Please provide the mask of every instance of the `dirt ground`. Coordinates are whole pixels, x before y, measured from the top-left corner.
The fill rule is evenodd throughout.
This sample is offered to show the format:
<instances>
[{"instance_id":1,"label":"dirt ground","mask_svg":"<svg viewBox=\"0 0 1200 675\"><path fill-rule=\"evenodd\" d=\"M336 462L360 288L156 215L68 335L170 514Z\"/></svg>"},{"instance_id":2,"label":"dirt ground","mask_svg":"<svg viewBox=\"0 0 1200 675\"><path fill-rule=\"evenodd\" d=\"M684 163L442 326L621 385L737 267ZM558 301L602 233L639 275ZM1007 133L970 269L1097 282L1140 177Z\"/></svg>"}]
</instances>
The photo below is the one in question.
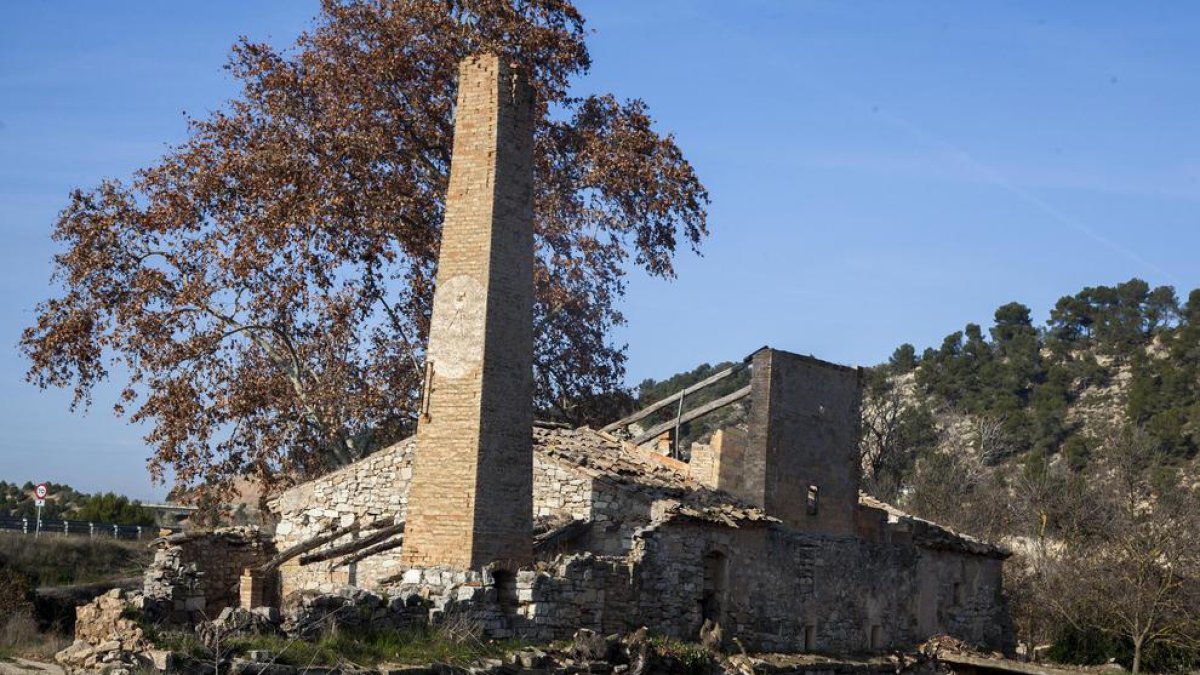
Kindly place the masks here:
<instances>
[{"instance_id":1,"label":"dirt ground","mask_svg":"<svg viewBox=\"0 0 1200 675\"><path fill-rule=\"evenodd\" d=\"M64 675L64 670L57 665L53 664L36 662L18 658L10 660L0 659L0 675Z\"/></svg>"}]
</instances>

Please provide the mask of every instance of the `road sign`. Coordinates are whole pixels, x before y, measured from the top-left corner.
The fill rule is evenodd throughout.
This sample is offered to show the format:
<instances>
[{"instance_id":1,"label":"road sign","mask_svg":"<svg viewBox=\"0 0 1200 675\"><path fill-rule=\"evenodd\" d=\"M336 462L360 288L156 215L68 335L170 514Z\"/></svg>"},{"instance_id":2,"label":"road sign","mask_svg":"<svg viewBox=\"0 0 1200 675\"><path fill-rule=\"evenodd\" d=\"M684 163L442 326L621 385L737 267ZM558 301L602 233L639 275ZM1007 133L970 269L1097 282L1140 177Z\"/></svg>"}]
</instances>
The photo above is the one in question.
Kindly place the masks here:
<instances>
[{"instance_id":1,"label":"road sign","mask_svg":"<svg viewBox=\"0 0 1200 675\"><path fill-rule=\"evenodd\" d=\"M49 493L49 489L47 483L41 483L36 486L34 490L34 496L39 500L45 500Z\"/></svg>"},{"instance_id":2,"label":"road sign","mask_svg":"<svg viewBox=\"0 0 1200 675\"><path fill-rule=\"evenodd\" d=\"M45 506L45 499L37 498L39 499L35 499L35 506L40 509L41 508Z\"/></svg>"}]
</instances>

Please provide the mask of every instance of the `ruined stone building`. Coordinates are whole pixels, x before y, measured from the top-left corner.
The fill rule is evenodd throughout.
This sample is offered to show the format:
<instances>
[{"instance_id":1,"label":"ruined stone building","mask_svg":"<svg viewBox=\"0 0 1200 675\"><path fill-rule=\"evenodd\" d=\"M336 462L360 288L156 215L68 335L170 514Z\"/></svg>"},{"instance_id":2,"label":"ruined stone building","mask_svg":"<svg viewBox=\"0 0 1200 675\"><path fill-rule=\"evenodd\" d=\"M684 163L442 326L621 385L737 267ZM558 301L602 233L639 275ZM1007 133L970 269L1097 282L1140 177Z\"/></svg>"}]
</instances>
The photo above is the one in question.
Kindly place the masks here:
<instances>
[{"instance_id":1,"label":"ruined stone building","mask_svg":"<svg viewBox=\"0 0 1200 675\"><path fill-rule=\"evenodd\" d=\"M643 627L678 638L695 639L707 620L750 650L858 652L910 645L941 632L994 650L1010 647L1011 633L1002 592L1004 550L903 513L860 492L857 445L863 372L804 356L762 347L733 370L750 369L749 386L685 415L681 404L674 425L734 400L749 408L745 428L728 427L690 449L688 462L655 451L659 427L637 432L638 415L600 430L534 424L531 392L533 267L531 93L520 72L491 56L469 58L461 67L452 170L417 435L330 474L283 492L269 503L277 523L265 564L247 565L241 580L242 604L299 606L304 599L360 587L392 600L385 611L428 618L459 610L484 623L490 635L545 640L569 637L579 627L610 633ZM683 393L655 407L673 406Z\"/></svg>"}]
</instances>

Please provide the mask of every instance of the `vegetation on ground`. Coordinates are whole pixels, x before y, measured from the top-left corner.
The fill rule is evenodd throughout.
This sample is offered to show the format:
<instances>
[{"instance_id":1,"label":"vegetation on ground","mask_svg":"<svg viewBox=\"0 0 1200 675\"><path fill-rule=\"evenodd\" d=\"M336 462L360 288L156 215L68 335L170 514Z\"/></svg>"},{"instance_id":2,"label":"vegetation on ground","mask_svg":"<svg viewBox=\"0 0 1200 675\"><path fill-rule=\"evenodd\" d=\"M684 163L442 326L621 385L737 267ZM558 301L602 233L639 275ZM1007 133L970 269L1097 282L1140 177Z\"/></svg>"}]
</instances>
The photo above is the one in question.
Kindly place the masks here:
<instances>
[{"instance_id":1,"label":"vegetation on ground","mask_svg":"<svg viewBox=\"0 0 1200 675\"><path fill-rule=\"evenodd\" d=\"M0 659L10 659L17 656L34 659L47 659L70 642L70 637L56 630L40 631L34 616L33 585L28 576L0 561Z\"/></svg>"},{"instance_id":2,"label":"vegetation on ground","mask_svg":"<svg viewBox=\"0 0 1200 675\"><path fill-rule=\"evenodd\" d=\"M46 534L36 538L18 533L0 532L0 570L11 570L24 576L35 586L58 586L99 582L140 575L152 556L144 541L115 540L107 537L71 537Z\"/></svg>"},{"instance_id":3,"label":"vegetation on ground","mask_svg":"<svg viewBox=\"0 0 1200 675\"><path fill-rule=\"evenodd\" d=\"M482 640L476 635L465 636L459 632L437 628L416 627L397 631L359 632L330 629L314 640L301 640L277 635L235 636L226 638L217 645L207 647L191 632L149 629L146 634L157 646L202 661L210 661L216 657L229 658L243 656L252 651L268 651L276 663L295 666L333 666L345 664L372 666L387 662L421 664L434 662L457 664L467 664L483 658L500 657L523 646L521 642Z\"/></svg>"},{"instance_id":4,"label":"vegetation on ground","mask_svg":"<svg viewBox=\"0 0 1200 675\"><path fill-rule=\"evenodd\" d=\"M688 642L662 636L651 636L649 640L649 646L652 653L653 662L664 672L679 673L708 673L713 671L714 654L699 643Z\"/></svg>"}]
</instances>

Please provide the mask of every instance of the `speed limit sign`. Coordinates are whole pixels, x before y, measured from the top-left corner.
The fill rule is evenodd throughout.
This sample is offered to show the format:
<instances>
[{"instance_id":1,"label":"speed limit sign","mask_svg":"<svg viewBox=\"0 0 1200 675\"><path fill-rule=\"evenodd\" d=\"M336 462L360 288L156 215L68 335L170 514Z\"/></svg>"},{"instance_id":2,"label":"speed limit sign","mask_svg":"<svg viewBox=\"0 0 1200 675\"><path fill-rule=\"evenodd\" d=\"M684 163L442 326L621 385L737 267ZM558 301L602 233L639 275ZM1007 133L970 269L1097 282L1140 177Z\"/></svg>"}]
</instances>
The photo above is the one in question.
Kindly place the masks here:
<instances>
[{"instance_id":1,"label":"speed limit sign","mask_svg":"<svg viewBox=\"0 0 1200 675\"><path fill-rule=\"evenodd\" d=\"M34 489L34 496L38 499L43 501L48 496L49 490L47 483L39 483Z\"/></svg>"}]
</instances>

